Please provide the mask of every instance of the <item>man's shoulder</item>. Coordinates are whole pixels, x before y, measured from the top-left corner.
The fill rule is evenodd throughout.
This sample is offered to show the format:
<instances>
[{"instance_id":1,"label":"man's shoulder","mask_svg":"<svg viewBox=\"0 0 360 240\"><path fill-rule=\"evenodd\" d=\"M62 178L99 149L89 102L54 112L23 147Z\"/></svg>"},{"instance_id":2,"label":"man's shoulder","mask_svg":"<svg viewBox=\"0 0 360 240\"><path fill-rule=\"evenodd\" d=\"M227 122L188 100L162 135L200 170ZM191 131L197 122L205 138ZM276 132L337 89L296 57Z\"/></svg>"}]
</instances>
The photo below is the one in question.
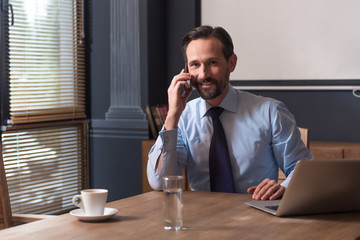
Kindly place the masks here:
<instances>
[{"instance_id":1,"label":"man's shoulder","mask_svg":"<svg viewBox=\"0 0 360 240\"><path fill-rule=\"evenodd\" d=\"M277 100L277 99L260 95L256 95L256 94L245 91L244 91L237 89L236 89L239 102L248 105L248 104L252 105L265 106L277 105L281 104L281 101Z\"/></svg>"}]
</instances>

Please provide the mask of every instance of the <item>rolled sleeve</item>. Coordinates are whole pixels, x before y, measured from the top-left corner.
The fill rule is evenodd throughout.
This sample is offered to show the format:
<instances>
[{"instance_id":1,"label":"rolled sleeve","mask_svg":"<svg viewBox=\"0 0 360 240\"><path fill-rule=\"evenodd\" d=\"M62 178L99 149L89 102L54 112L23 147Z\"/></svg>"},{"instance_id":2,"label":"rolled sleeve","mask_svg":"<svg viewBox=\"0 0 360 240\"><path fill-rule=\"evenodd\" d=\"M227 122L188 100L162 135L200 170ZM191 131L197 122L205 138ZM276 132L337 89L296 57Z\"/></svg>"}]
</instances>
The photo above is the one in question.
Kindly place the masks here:
<instances>
[{"instance_id":1,"label":"rolled sleeve","mask_svg":"<svg viewBox=\"0 0 360 240\"><path fill-rule=\"evenodd\" d=\"M285 174L287 179L280 185L287 187L291 179L294 170L296 165L299 160L311 160L314 158L301 139L300 131L298 130L294 116L291 114L283 103L274 105L277 106L273 110L274 119L272 128L274 137L273 148L274 154L278 165Z\"/></svg>"},{"instance_id":2,"label":"rolled sleeve","mask_svg":"<svg viewBox=\"0 0 360 240\"><path fill-rule=\"evenodd\" d=\"M165 130L160 132L160 138L162 139L163 145L163 151L166 152L173 150L176 150L177 140L177 129L172 129L174 130Z\"/></svg>"}]
</instances>

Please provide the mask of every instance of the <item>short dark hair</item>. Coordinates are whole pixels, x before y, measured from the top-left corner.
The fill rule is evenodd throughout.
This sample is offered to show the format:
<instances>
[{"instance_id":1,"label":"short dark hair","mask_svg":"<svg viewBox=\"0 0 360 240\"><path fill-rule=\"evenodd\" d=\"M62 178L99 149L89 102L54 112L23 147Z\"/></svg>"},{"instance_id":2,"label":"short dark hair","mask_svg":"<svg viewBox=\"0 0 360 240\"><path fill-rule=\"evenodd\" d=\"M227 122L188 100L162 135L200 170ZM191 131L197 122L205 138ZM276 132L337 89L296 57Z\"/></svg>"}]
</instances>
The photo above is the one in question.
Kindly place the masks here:
<instances>
[{"instance_id":1,"label":"short dark hair","mask_svg":"<svg viewBox=\"0 0 360 240\"><path fill-rule=\"evenodd\" d=\"M230 36L226 30L221 27L216 27L214 28L210 26L204 25L205 26L200 26L195 28L190 31L183 37L182 42L182 51L184 58L185 62L187 62L187 60L186 51L188 46L191 41L199 39L207 39L211 37L215 37L215 38L219 39L222 44L222 48L223 54L226 60L228 61L230 57L234 54L234 48L232 40Z\"/></svg>"}]
</instances>

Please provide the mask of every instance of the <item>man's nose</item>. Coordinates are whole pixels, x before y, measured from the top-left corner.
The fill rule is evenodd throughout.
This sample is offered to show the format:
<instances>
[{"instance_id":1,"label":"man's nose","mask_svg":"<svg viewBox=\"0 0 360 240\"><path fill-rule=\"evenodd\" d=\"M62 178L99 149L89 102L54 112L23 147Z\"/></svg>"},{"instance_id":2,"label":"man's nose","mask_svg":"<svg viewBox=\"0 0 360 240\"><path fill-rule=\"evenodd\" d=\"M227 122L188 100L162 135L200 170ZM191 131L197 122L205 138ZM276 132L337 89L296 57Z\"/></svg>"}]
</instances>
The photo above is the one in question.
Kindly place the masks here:
<instances>
[{"instance_id":1,"label":"man's nose","mask_svg":"<svg viewBox=\"0 0 360 240\"><path fill-rule=\"evenodd\" d=\"M199 68L198 77L198 78L202 79L206 79L207 78L209 73L208 74L208 70L205 65L203 65Z\"/></svg>"}]
</instances>

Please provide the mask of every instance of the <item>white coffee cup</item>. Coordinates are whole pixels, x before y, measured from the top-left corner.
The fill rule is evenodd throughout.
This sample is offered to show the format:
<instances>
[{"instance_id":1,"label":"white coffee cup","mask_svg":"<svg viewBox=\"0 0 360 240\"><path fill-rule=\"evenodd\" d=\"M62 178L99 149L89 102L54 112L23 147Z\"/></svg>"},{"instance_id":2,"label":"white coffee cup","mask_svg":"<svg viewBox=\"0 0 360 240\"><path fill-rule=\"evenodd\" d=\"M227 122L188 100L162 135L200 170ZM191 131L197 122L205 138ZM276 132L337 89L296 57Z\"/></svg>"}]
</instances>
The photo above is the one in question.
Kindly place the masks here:
<instances>
[{"instance_id":1,"label":"white coffee cup","mask_svg":"<svg viewBox=\"0 0 360 240\"><path fill-rule=\"evenodd\" d=\"M108 190L104 189L87 189L81 191L81 195L75 195L72 200L73 204L81 209L86 216L100 216L104 214L105 205L107 200Z\"/></svg>"}]
</instances>

